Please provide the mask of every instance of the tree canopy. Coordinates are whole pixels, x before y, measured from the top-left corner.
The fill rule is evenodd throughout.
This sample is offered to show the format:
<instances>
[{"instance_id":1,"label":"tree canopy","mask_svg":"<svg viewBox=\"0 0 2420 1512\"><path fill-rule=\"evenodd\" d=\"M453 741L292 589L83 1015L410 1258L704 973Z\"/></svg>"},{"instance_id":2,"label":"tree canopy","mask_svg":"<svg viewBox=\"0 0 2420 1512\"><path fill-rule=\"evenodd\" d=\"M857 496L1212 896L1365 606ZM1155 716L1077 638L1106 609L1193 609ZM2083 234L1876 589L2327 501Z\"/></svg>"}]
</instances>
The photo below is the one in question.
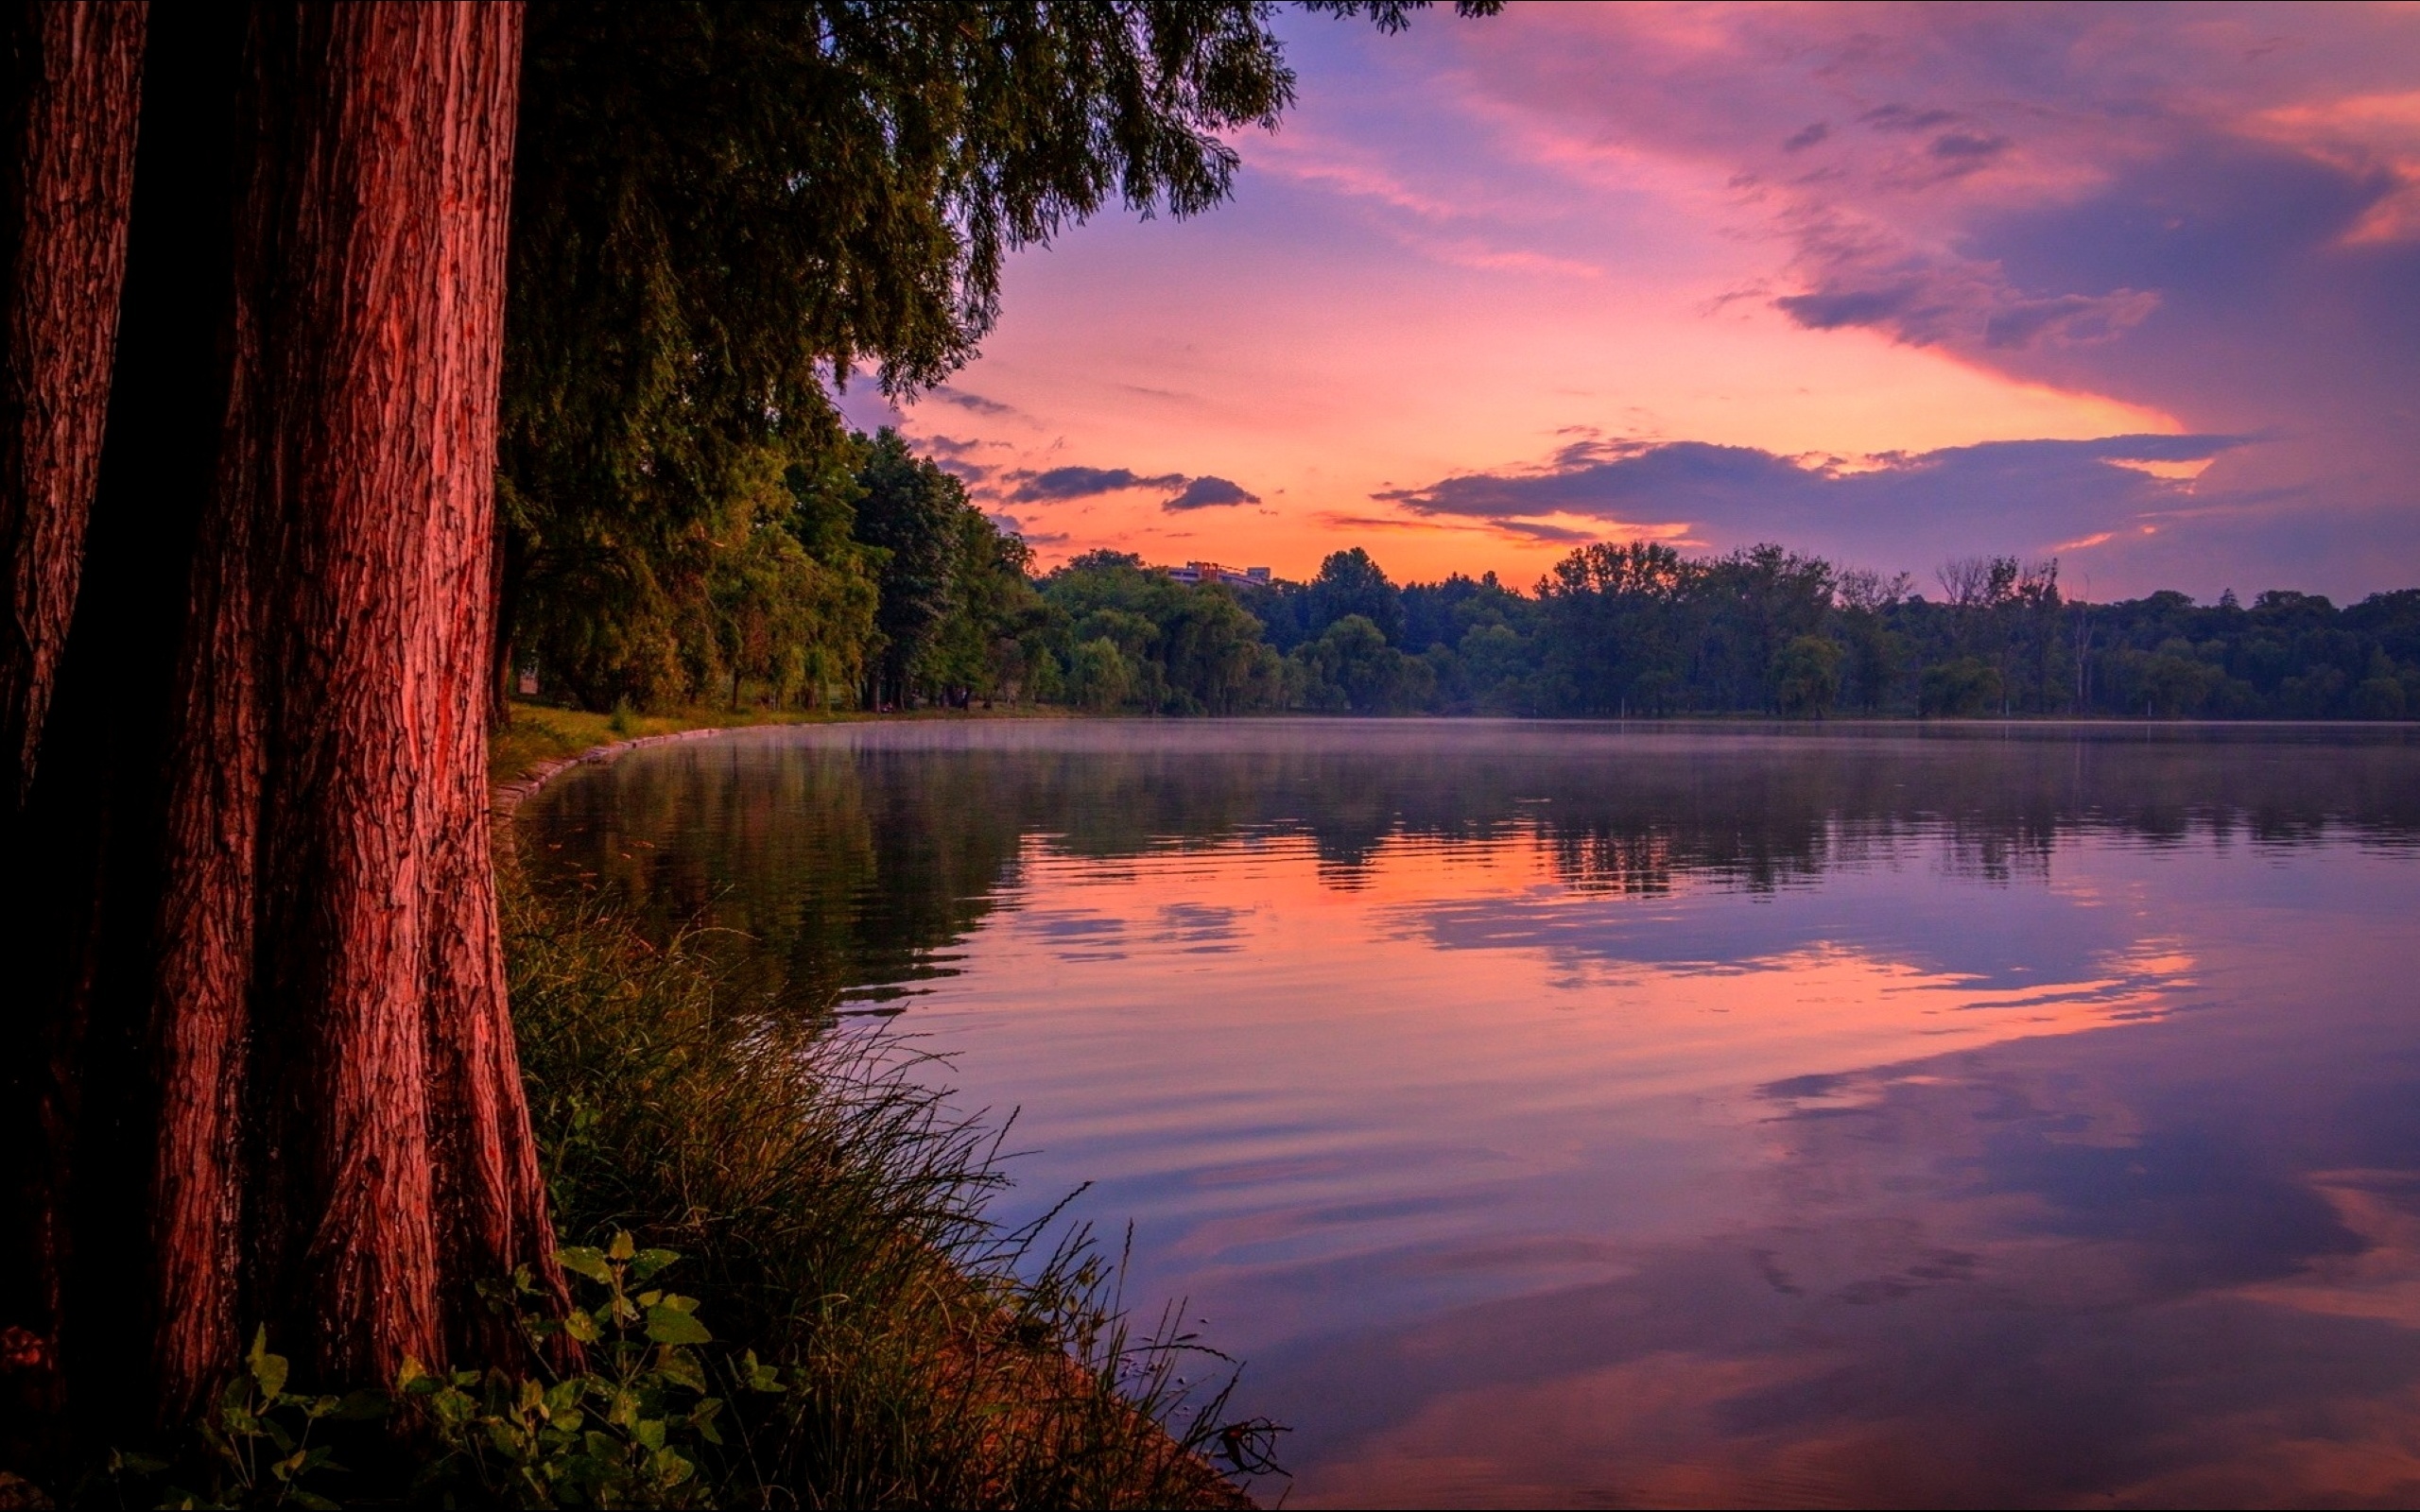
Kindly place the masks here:
<instances>
[{"instance_id":1,"label":"tree canopy","mask_svg":"<svg viewBox=\"0 0 2420 1512\"><path fill-rule=\"evenodd\" d=\"M500 678L531 597L573 613L606 591L646 594L661 562L686 555L752 477L804 461L839 439L827 389L868 369L888 392L936 385L971 356L997 313L1002 258L1114 203L1141 214L1196 215L1228 196L1238 160L1221 134L1275 124L1295 93L1269 5L1258 0L1127 0L1086 6L996 0L963 3L683 3L638 7L538 0L529 7L515 176L501 439ZM1400 30L1417 3L1324 3L1305 8ZM1485 15L1497 5L1463 0L1458 12Z\"/></svg>"}]
</instances>

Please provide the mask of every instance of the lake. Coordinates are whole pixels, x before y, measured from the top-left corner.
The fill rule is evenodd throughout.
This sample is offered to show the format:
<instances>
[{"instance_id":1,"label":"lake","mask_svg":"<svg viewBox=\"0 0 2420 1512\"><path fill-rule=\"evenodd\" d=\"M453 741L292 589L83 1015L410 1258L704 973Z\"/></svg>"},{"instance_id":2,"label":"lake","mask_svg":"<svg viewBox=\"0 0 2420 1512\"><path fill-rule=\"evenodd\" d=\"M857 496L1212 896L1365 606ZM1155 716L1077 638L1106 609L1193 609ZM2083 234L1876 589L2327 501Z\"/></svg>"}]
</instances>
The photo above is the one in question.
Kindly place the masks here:
<instances>
[{"instance_id":1,"label":"lake","mask_svg":"<svg viewBox=\"0 0 2420 1512\"><path fill-rule=\"evenodd\" d=\"M523 808L522 844L542 885L609 886L653 930L726 926L737 986L774 1011L873 1021L945 1055L962 1104L1016 1115L1014 1217L1090 1182L1074 1211L1133 1240L1129 1303L1184 1297L1209 1341L1249 1361L1237 1404L1288 1423L1289 1504L2402 1503L2420 1495L2420 730L2301 727L1704 727L1435 721L964 720L768 730L641 750L564 775Z\"/></svg>"}]
</instances>

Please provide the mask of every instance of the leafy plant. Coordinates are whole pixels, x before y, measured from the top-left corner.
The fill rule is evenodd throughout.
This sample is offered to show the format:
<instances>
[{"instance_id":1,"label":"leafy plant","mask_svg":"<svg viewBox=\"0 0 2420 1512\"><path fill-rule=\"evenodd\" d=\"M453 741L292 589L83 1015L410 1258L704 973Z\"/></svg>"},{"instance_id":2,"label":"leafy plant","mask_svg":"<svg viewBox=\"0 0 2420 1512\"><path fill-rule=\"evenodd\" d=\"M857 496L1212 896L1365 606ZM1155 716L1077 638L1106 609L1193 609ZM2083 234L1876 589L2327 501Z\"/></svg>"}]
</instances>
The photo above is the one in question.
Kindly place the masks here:
<instances>
[{"instance_id":1,"label":"leafy plant","mask_svg":"<svg viewBox=\"0 0 2420 1512\"><path fill-rule=\"evenodd\" d=\"M756 1396L724 1346L698 1347L728 1404L714 1424L728 1444L699 1447L725 1502L752 1504L933 1506L1097 1505L1236 1506L1240 1495L1205 1459L1245 1474L1265 1473L1272 1424L1229 1421L1233 1366L1163 1316L1155 1329L1130 1329L1115 1286L1123 1267L1058 1210L1012 1228L995 1223L986 1204L1008 1181L996 1154L1005 1129L954 1113L937 1086L943 1065L899 1039L776 1011L727 975L695 932L650 942L597 898L541 898L507 869L504 898L517 1032L558 1223L572 1233L623 1230L683 1253L680 1275L711 1301L717 1331L779 1364L784 1394Z\"/></svg>"},{"instance_id":2,"label":"leafy plant","mask_svg":"<svg viewBox=\"0 0 2420 1512\"><path fill-rule=\"evenodd\" d=\"M717 1499L701 1446L721 1446L722 1398L711 1394L707 1364L694 1350L714 1338L696 1314L697 1300L651 1283L680 1257L666 1248L638 1249L628 1232L618 1230L605 1249L575 1246L557 1252L558 1263L594 1296L555 1320L528 1304L543 1296L525 1268L509 1282L486 1286L492 1305L510 1312L533 1346L533 1373L468 1370L441 1375L407 1358L395 1383L397 1395L443 1450L418 1478L423 1489L444 1484L475 1492L479 1500L528 1506L673 1507L713 1504ZM735 1385L771 1395L787 1389L750 1350L730 1369ZM547 1363L549 1354L578 1360L579 1367L560 1372Z\"/></svg>"},{"instance_id":3,"label":"leafy plant","mask_svg":"<svg viewBox=\"0 0 2420 1512\"><path fill-rule=\"evenodd\" d=\"M287 1390L289 1363L268 1349L266 1326L256 1330L241 1371L231 1377L197 1426L205 1452L183 1469L201 1471L202 1491L171 1483L153 1490L151 1482L181 1468L156 1455L112 1450L100 1473L87 1484L78 1501L98 1503L104 1486L119 1503L170 1508L292 1507L326 1509L341 1505L306 1481L324 1488L326 1475L346 1470L330 1447L311 1442L322 1423L373 1421L388 1415L391 1405L384 1393L369 1389L339 1396L301 1394Z\"/></svg>"}]
</instances>

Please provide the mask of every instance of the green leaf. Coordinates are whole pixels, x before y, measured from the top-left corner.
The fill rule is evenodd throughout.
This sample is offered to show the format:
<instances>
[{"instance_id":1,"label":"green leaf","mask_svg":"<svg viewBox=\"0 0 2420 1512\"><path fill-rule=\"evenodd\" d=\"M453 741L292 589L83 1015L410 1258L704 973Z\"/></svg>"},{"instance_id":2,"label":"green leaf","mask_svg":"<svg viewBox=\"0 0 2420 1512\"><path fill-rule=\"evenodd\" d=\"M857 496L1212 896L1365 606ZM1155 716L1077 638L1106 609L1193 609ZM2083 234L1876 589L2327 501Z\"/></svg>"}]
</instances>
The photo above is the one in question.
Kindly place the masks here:
<instances>
[{"instance_id":1,"label":"green leaf","mask_svg":"<svg viewBox=\"0 0 2420 1512\"><path fill-rule=\"evenodd\" d=\"M673 1383L701 1394L706 1388L706 1383L702 1369L696 1357L677 1346L666 1345L660 1349L657 1368L662 1375Z\"/></svg>"},{"instance_id":2,"label":"green leaf","mask_svg":"<svg viewBox=\"0 0 2420 1512\"><path fill-rule=\"evenodd\" d=\"M681 1257L678 1252L663 1248L649 1248L637 1252L632 1264L632 1273L641 1281L647 1280L665 1268L678 1262Z\"/></svg>"},{"instance_id":3,"label":"green leaf","mask_svg":"<svg viewBox=\"0 0 2420 1512\"><path fill-rule=\"evenodd\" d=\"M611 1284L613 1273L603 1254L591 1246L569 1246L557 1250L556 1257L558 1263L566 1270L601 1283Z\"/></svg>"},{"instance_id":4,"label":"green leaf","mask_svg":"<svg viewBox=\"0 0 2420 1512\"><path fill-rule=\"evenodd\" d=\"M610 1244L606 1258L615 1262L627 1262L632 1259L635 1253L635 1246L631 1236L625 1230L617 1230Z\"/></svg>"},{"instance_id":5,"label":"green leaf","mask_svg":"<svg viewBox=\"0 0 2420 1512\"><path fill-rule=\"evenodd\" d=\"M712 1342L711 1332L690 1313L668 1306L658 1306L648 1309L646 1331L648 1339L659 1344L702 1344Z\"/></svg>"},{"instance_id":6,"label":"green leaf","mask_svg":"<svg viewBox=\"0 0 2420 1512\"><path fill-rule=\"evenodd\" d=\"M742 1371L748 1388L752 1391L769 1394L786 1392L786 1388L779 1380L777 1368L761 1363L753 1349L745 1352L742 1361Z\"/></svg>"},{"instance_id":7,"label":"green leaf","mask_svg":"<svg viewBox=\"0 0 2420 1512\"><path fill-rule=\"evenodd\" d=\"M408 1391L418 1383L428 1378L426 1367L415 1357L407 1354L398 1370L396 1387L400 1391Z\"/></svg>"},{"instance_id":8,"label":"green leaf","mask_svg":"<svg viewBox=\"0 0 2420 1512\"><path fill-rule=\"evenodd\" d=\"M247 1358L251 1375L263 1395L273 1399L281 1394L288 1374L288 1363L284 1357L268 1352L266 1342L266 1326L262 1325L257 1330Z\"/></svg>"},{"instance_id":9,"label":"green leaf","mask_svg":"<svg viewBox=\"0 0 2420 1512\"><path fill-rule=\"evenodd\" d=\"M659 1418L642 1418L633 1425L633 1436L640 1445L650 1451L661 1451L666 1445L666 1422Z\"/></svg>"},{"instance_id":10,"label":"green leaf","mask_svg":"<svg viewBox=\"0 0 2420 1512\"><path fill-rule=\"evenodd\" d=\"M573 1338L583 1343L596 1343L600 1335L595 1317L585 1310L574 1309L567 1315L564 1321L565 1332Z\"/></svg>"},{"instance_id":11,"label":"green leaf","mask_svg":"<svg viewBox=\"0 0 2420 1512\"><path fill-rule=\"evenodd\" d=\"M675 1450L666 1447L657 1451L652 1457L652 1467L659 1485L669 1486L679 1485L690 1478L694 1471L694 1466Z\"/></svg>"},{"instance_id":12,"label":"green leaf","mask_svg":"<svg viewBox=\"0 0 2420 1512\"><path fill-rule=\"evenodd\" d=\"M365 1388L347 1393L337 1403L332 1415L337 1420L352 1422L375 1420L389 1415L393 1404L388 1394L372 1389Z\"/></svg>"}]
</instances>

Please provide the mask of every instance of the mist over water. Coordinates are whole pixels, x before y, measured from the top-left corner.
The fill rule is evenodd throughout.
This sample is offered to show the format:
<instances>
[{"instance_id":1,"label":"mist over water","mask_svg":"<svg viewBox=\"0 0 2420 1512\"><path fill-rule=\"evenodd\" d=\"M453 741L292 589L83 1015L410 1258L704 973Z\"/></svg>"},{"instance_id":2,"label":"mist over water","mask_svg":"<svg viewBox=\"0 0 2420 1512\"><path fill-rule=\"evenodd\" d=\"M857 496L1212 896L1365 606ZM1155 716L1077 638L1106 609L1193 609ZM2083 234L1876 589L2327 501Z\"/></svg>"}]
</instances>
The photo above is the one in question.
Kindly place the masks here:
<instances>
[{"instance_id":1,"label":"mist over water","mask_svg":"<svg viewBox=\"0 0 2420 1512\"><path fill-rule=\"evenodd\" d=\"M890 723L753 732L648 750L569 775L524 808L523 848L545 885L608 887L656 931L708 924L744 990L774 1013L873 1016L942 1053L967 1106L1014 1109L1021 1213L1091 1180L1080 1213L1135 1232L1130 1301L1184 1297L1214 1343L1250 1359L1242 1404L1291 1423L1292 1503L2411 1502L2420 1485L2420 738L2391 728L1752 727L1291 721Z\"/></svg>"}]
</instances>

